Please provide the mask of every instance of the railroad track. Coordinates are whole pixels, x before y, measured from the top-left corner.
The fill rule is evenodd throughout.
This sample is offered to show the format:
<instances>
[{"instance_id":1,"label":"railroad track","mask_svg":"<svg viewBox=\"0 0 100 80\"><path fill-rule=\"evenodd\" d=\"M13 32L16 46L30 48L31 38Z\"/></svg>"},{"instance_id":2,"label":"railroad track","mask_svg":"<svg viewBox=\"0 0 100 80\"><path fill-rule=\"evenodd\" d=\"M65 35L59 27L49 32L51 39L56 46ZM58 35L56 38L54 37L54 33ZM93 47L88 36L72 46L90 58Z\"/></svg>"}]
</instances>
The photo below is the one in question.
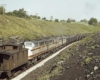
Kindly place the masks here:
<instances>
[{"instance_id":1,"label":"railroad track","mask_svg":"<svg viewBox=\"0 0 100 80\"><path fill-rule=\"evenodd\" d=\"M27 71L28 70L36 65L51 55L53 54L51 54L49 55L43 59L40 60L35 63L37 64L33 64L27 68L21 69L15 72L13 76L9 78L1 77L0 76L0 80L18 80L20 79L15 79L18 75L23 74L23 72Z\"/></svg>"},{"instance_id":2,"label":"railroad track","mask_svg":"<svg viewBox=\"0 0 100 80\"><path fill-rule=\"evenodd\" d=\"M45 63L49 60L54 57L58 54L63 50L67 47L65 47L61 49L60 50L55 52L55 53L48 55L43 59L40 59L40 60L36 62L37 63L30 66L27 68L21 69L16 72L15 72L13 76L9 78L2 78L4 77L0 78L0 80L20 80L21 78L29 73L34 70L38 68L39 67L43 66L44 64Z\"/></svg>"},{"instance_id":3,"label":"railroad track","mask_svg":"<svg viewBox=\"0 0 100 80\"><path fill-rule=\"evenodd\" d=\"M28 74L33 71L39 67L43 66L46 62L56 56L62 51L68 47L74 44L75 42L71 44L70 44L67 46L61 49L53 54L46 58L41 61L39 61L36 65L32 66L27 70L23 72L17 76L11 79L12 80L20 80Z\"/></svg>"},{"instance_id":4,"label":"railroad track","mask_svg":"<svg viewBox=\"0 0 100 80\"><path fill-rule=\"evenodd\" d=\"M3 55L6 55L10 57L9 60L7 57L5 64L6 62L6 67L3 67L4 65L1 66L1 70L2 68L1 72L3 69L8 71L3 72L2 75L8 77L10 77L10 78L5 79L8 80L12 80L10 79L14 80L12 79L16 80L20 80L21 78L20 79L16 77L20 75L20 74L24 74L22 76L27 74L31 71L36 69L36 68L41 66L42 65L44 65L45 62L49 60L48 59L47 57L49 56L51 57L50 60L52 57L51 58L52 54L56 56L56 52L55 54L56 51L58 55L61 52L58 52L64 50L67 46L66 45L70 44L68 45L72 44L77 41L85 37L83 36L84 37L80 36L82 37L78 36L70 36L72 37L61 38L63 37L52 38L47 40L41 40L42 42L41 42L42 46L40 46L33 49L35 50L28 48L30 49L25 49L28 47L22 48L22 45L12 44L5 44L3 45L4 49L4 52L1 51L1 59ZM31 44L32 47L33 43L33 42L25 42L25 45ZM32 54L32 52L29 53L31 54L27 55L27 51L35 51L34 52L34 54ZM43 45L42 43L43 42L44 43L46 41L48 42L47 45ZM39 63L35 65L36 67L33 66L34 63ZM35 41L37 42L34 42L34 43L38 42L36 43L40 43L39 41ZM5 80L4 76L1 80ZM28 68L28 70L30 71L26 72ZM55 41L56 41L56 43L52 42ZM47 58L47 60L44 59ZM7 61L8 59L9 61L9 62ZM39 65L39 64L41 63L41 65ZM32 70L29 69L33 68L32 69ZM38 49L38 54L37 52ZM65 45L66 47L64 47ZM42 63L40 62L42 61ZM11 77L9 76L13 76ZM4 74L5 73L7 74Z\"/></svg>"}]
</instances>

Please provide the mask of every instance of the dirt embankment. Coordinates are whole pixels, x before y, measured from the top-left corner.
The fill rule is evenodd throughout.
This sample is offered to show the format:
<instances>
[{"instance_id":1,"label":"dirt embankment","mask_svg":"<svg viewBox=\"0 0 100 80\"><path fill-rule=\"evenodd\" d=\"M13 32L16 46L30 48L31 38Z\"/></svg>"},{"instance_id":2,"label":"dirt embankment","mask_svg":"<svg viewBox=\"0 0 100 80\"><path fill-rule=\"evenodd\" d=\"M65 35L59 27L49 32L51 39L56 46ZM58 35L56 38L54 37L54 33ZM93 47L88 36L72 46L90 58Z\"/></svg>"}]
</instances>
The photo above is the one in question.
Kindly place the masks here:
<instances>
[{"instance_id":1,"label":"dirt embankment","mask_svg":"<svg viewBox=\"0 0 100 80\"><path fill-rule=\"evenodd\" d=\"M28 75L24 78L21 80L100 80L100 33L96 33L96 34L91 35L77 43L72 46L71 46L62 52L56 57L49 61L43 66L40 68L39 68Z\"/></svg>"}]
</instances>

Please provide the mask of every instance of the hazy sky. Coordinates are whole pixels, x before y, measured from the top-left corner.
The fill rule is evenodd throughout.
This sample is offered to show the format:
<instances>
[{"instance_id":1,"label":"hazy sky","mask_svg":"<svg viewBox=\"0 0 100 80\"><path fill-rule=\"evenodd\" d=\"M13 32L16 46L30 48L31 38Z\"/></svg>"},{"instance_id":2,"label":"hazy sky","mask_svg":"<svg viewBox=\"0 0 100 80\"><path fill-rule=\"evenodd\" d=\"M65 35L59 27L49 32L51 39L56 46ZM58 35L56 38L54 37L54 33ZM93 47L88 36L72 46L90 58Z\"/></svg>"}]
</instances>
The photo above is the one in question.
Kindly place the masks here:
<instances>
[{"instance_id":1,"label":"hazy sky","mask_svg":"<svg viewBox=\"0 0 100 80\"><path fill-rule=\"evenodd\" d=\"M50 19L51 16L53 16L53 19L58 18L56 19L63 20L63 19L66 20L69 18L76 19L74 20L80 21L81 19L85 19L89 20L92 17L97 18L100 22L100 0L0 0L0 5L5 4L6 11L10 11L17 10L21 8L24 8L27 12L29 14L36 15L37 12L37 15L43 18L43 17L47 17L45 18Z\"/></svg>"}]
</instances>

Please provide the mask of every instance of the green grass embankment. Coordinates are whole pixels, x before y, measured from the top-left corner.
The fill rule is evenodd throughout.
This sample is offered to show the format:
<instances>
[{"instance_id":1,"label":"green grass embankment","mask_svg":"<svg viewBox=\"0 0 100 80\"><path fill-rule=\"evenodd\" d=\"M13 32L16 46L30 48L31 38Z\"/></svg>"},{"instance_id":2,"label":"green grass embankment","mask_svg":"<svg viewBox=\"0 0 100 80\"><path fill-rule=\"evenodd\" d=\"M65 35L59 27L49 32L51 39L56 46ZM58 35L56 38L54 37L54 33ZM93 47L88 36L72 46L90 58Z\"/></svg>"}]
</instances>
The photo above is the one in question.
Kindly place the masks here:
<instances>
[{"instance_id":1,"label":"green grass embankment","mask_svg":"<svg viewBox=\"0 0 100 80\"><path fill-rule=\"evenodd\" d=\"M8 16L4 15L5 16L0 15L0 37L2 37L6 39L9 36L18 36L22 37L26 39L34 39L42 37L53 36L51 35L55 36L64 35L74 34L87 33L91 33L95 32L100 31L100 27L98 27L86 25L75 23L58 22L53 22L41 20L35 19L28 19L20 18L12 16Z\"/></svg>"}]
</instances>

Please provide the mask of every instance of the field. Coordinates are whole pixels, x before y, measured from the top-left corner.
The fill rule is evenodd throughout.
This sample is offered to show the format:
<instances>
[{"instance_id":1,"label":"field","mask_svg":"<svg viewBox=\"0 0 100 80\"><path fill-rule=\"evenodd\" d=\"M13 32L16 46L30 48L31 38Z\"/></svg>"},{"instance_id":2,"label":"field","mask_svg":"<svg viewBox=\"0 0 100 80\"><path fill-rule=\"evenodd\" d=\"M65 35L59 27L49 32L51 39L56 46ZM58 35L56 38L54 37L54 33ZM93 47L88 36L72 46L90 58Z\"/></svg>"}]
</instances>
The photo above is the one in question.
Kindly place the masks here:
<instances>
[{"instance_id":1,"label":"field","mask_svg":"<svg viewBox=\"0 0 100 80\"><path fill-rule=\"evenodd\" d=\"M62 22L46 21L38 19L30 19L20 18L12 16L8 16L4 15L5 16L0 15L0 38L6 39L10 36L19 36L25 39L25 40L29 40L30 38L30 40L38 38L46 37L50 36L54 36L69 35L75 34L86 33L91 33L95 32L100 31L100 27L98 26L93 26L82 24L78 23L80 22L72 23Z\"/></svg>"}]
</instances>

